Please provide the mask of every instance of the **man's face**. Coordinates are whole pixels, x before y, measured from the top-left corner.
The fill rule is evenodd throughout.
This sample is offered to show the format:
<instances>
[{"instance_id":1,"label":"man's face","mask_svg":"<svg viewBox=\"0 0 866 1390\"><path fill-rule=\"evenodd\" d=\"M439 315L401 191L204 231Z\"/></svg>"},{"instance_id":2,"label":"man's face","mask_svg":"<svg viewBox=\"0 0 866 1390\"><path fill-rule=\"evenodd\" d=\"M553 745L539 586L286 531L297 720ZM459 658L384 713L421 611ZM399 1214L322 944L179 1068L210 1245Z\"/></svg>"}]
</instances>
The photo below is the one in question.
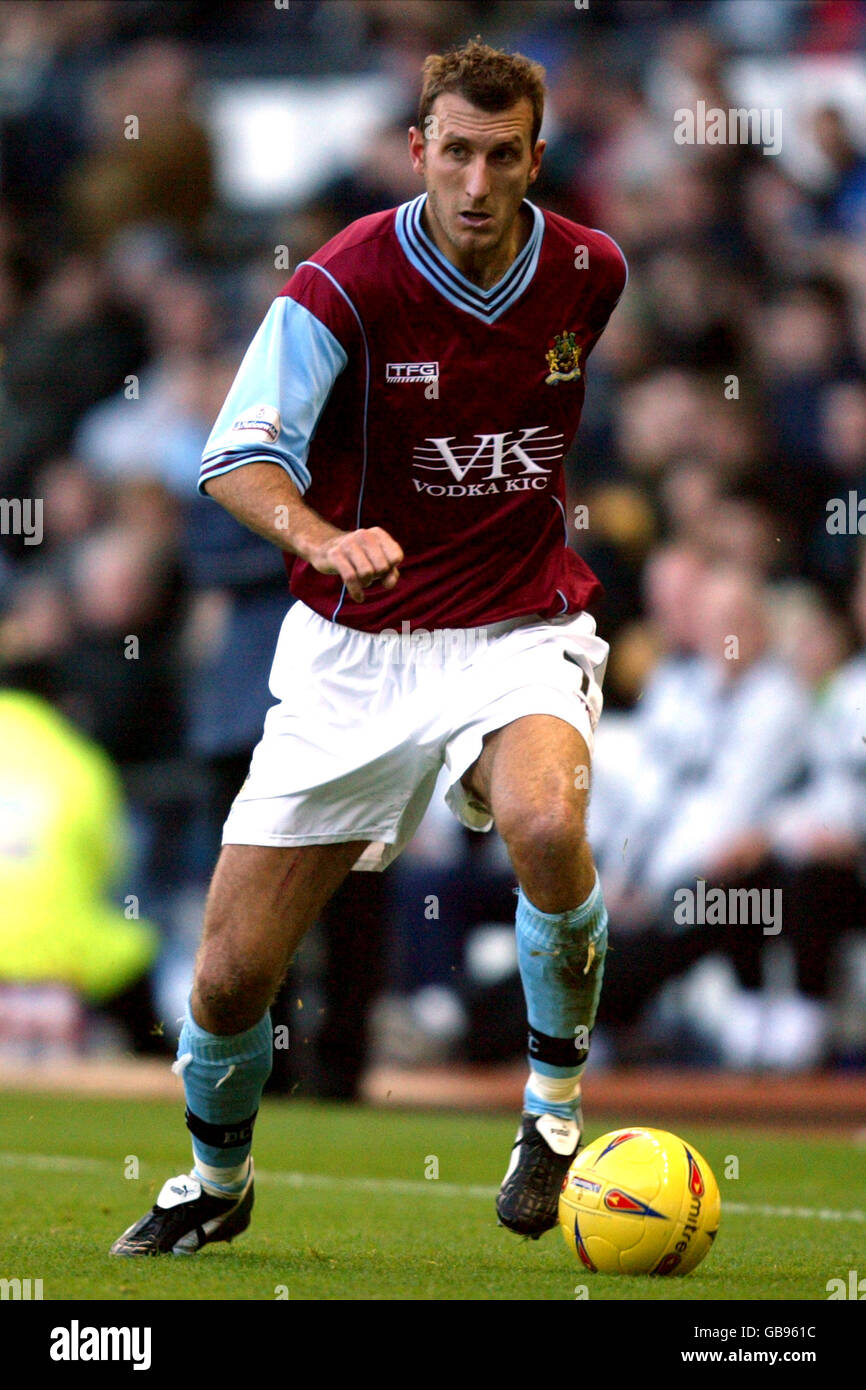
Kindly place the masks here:
<instances>
[{"instance_id":1,"label":"man's face","mask_svg":"<svg viewBox=\"0 0 866 1390\"><path fill-rule=\"evenodd\" d=\"M511 107L495 114L480 109L458 94L444 93L437 98L422 130L412 126L408 138L413 167L423 176L427 188L429 212L444 237L462 260L484 259L494 254L511 232L527 188L537 177L545 142L541 141L531 148L532 105L524 96Z\"/></svg>"}]
</instances>

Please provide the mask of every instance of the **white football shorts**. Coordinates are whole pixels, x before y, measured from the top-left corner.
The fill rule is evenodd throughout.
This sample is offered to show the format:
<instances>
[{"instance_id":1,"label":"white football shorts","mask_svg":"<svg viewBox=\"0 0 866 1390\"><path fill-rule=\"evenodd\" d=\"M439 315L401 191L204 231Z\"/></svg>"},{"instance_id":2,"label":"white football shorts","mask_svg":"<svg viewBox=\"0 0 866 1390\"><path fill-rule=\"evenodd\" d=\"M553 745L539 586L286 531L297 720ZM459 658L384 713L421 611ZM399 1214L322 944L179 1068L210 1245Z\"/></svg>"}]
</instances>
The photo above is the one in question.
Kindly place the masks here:
<instances>
[{"instance_id":1,"label":"white football shorts","mask_svg":"<svg viewBox=\"0 0 866 1390\"><path fill-rule=\"evenodd\" d=\"M286 846L370 840L353 869L383 871L408 844L425 813L442 767L446 767L445 801L465 826L487 832L493 823L490 811L467 792L460 779L480 755L484 735L528 714L552 714L577 728L591 752L603 701L601 688L609 649L588 612L544 620L533 614L482 627L397 632L367 633L331 622L296 600L281 626L269 686L278 703L267 712L262 739L253 752L249 775L232 806L223 830L223 843Z\"/></svg>"}]
</instances>

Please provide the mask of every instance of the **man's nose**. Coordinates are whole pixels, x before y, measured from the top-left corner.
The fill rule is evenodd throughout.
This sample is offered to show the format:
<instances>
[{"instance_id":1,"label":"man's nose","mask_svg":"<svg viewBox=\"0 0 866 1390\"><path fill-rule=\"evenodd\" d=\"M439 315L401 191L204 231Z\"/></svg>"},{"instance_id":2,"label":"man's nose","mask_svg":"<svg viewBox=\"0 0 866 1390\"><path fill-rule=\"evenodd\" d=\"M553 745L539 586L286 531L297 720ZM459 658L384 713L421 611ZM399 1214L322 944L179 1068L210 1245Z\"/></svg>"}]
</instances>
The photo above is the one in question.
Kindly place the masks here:
<instances>
[{"instance_id":1,"label":"man's nose","mask_svg":"<svg viewBox=\"0 0 866 1390\"><path fill-rule=\"evenodd\" d=\"M488 196L490 189L489 175L485 159L479 156L471 164L468 171L466 189L467 196L474 202L482 201Z\"/></svg>"}]
</instances>

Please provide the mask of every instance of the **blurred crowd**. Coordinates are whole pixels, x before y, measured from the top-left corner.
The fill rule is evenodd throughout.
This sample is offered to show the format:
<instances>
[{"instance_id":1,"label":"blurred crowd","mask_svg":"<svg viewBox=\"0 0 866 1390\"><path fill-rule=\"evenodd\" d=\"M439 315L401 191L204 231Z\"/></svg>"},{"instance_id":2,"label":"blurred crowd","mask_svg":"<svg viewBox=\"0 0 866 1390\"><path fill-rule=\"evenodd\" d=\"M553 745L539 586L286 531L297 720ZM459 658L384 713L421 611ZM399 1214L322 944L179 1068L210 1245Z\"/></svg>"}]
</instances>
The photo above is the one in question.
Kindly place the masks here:
<instances>
[{"instance_id":1,"label":"blurred crowd","mask_svg":"<svg viewBox=\"0 0 866 1390\"><path fill-rule=\"evenodd\" d=\"M0 539L0 891L7 917L0 935L0 1037L25 992L67 981L117 1044L160 1050L180 1013L220 825L261 730L270 660L287 599L280 555L194 491L200 453L242 355L272 298L294 266L353 218L397 204L420 191L404 151L424 56L476 34L548 67L547 149L535 202L616 237L630 261L630 285L591 361L584 420L567 465L574 543L606 585L598 627L611 644L589 826L609 905L612 933L597 1055L632 1060L660 1057L748 1067L866 1064L863 916L866 848L866 520L866 358L866 152L847 109L826 95L789 118L783 137L809 146L803 166L750 144L678 145L673 137L676 108L742 106L731 75L744 57L789 66L811 56L866 72L866 10L857 4L783 0L611 0L603 5L472 3L468 0L295 0L287 7L197 0L8 0L0 9L0 499L39 499L44 535L27 539L5 502ZM303 1027L308 1054L278 1060L275 1085L352 1096L366 1057L501 1059L521 1052L523 1028L511 933L514 883L498 837L466 832L436 803L411 847L386 876L353 874L300 957L277 1008ZM218 140L201 93L208 80L386 72L404 93L404 112L373 138L357 167L290 206L239 212L220 195ZM68 778L62 807L67 853L101 860L82 885L42 878L61 924L74 890L115 906L119 929L140 928L113 988L50 955L28 980L14 963L11 884L19 902L28 837L46 836L51 768L5 757L47 707L70 748L83 739L128 812L97 832ZM673 893L699 882L783 890L783 929L677 922ZM93 840L129 824L122 867ZM832 498L845 507L845 526L829 524Z\"/></svg>"}]
</instances>

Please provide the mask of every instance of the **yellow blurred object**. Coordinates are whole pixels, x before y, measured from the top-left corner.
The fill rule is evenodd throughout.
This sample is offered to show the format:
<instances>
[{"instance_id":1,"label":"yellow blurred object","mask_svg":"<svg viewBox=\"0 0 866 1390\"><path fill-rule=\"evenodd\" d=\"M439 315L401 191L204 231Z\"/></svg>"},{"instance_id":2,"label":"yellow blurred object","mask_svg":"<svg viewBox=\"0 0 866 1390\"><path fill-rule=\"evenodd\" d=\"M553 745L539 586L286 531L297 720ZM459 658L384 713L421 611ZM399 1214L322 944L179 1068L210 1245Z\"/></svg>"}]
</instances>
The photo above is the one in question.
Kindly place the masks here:
<instances>
[{"instance_id":1,"label":"yellow blurred object","mask_svg":"<svg viewBox=\"0 0 866 1390\"><path fill-rule=\"evenodd\" d=\"M655 519L651 505L641 490L628 485L606 485L598 488L593 492L590 504L590 514L594 534L607 539L617 546L642 551L649 548L655 538Z\"/></svg>"},{"instance_id":2,"label":"yellow blurred object","mask_svg":"<svg viewBox=\"0 0 866 1390\"><path fill-rule=\"evenodd\" d=\"M616 642L612 647L605 683L615 691L620 699L630 705L639 699L651 674L662 655L662 648L651 625L643 620L625 624L618 634Z\"/></svg>"},{"instance_id":3,"label":"yellow blurred object","mask_svg":"<svg viewBox=\"0 0 866 1390\"><path fill-rule=\"evenodd\" d=\"M108 893L123 860L123 805L118 777L106 755L45 701L27 694L0 690L0 981L14 983L54 982L70 986L95 1003L112 997L140 979L155 958L158 947L157 931L149 922L128 918L108 901Z\"/></svg>"}]
</instances>

